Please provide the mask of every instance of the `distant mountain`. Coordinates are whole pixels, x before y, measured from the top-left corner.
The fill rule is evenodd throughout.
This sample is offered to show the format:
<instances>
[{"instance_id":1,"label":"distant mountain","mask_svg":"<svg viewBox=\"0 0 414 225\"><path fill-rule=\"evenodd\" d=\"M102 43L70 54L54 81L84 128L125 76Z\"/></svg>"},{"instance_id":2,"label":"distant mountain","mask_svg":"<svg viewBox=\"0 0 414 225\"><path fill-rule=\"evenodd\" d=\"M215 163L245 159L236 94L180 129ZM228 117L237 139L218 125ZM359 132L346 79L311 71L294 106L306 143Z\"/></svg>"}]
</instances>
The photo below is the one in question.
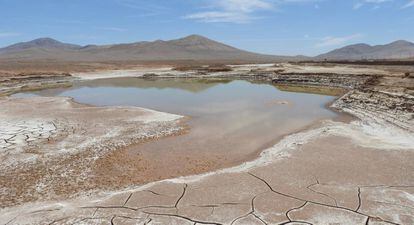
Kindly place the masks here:
<instances>
[{"instance_id":1,"label":"distant mountain","mask_svg":"<svg viewBox=\"0 0 414 225\"><path fill-rule=\"evenodd\" d=\"M319 59L338 60L351 60L374 59L395 59L410 58L414 57L414 43L402 40L400 40L384 45L377 45L373 46L365 44L359 44L351 45L341 48L332 51L315 57Z\"/></svg>"},{"instance_id":2,"label":"distant mountain","mask_svg":"<svg viewBox=\"0 0 414 225\"><path fill-rule=\"evenodd\" d=\"M389 59L414 58L414 44L407 41L397 41L389 44L372 46L365 44L360 44L350 45L315 57L297 56L279 56L259 54L246 51L215 41L199 35L191 35L186 37L170 41L159 40L151 42L147 41L123 44L103 45L91 45L81 46L73 44L63 43L50 38L42 38L26 42L18 43L4 48L0 48L0 60L32 61L37 60L74 61L169 61L179 60L212 61L218 62L223 61L263 62L284 61L315 60L350 60L373 59Z\"/></svg>"},{"instance_id":3,"label":"distant mountain","mask_svg":"<svg viewBox=\"0 0 414 225\"><path fill-rule=\"evenodd\" d=\"M159 61L182 60L212 60L216 61L225 60L237 60L257 62L277 60L292 60L296 57L287 57L258 54L238 49L228 45L197 35L192 35L179 39L167 41L159 40L151 42L140 42L125 44L103 45L93 45L81 46L63 43L49 38L38 39L28 42L20 43L1 49L0 50L0 59L30 60L43 59L50 59L66 61L94 61L117 60Z\"/></svg>"},{"instance_id":4,"label":"distant mountain","mask_svg":"<svg viewBox=\"0 0 414 225\"><path fill-rule=\"evenodd\" d=\"M11 52L17 52L26 50L31 49L38 49L36 48L45 49L59 49L63 50L72 49L77 49L81 48L81 46L72 44L63 43L58 41L51 38L40 38L27 42L23 42L14 44L5 48L0 49L0 53Z\"/></svg>"}]
</instances>

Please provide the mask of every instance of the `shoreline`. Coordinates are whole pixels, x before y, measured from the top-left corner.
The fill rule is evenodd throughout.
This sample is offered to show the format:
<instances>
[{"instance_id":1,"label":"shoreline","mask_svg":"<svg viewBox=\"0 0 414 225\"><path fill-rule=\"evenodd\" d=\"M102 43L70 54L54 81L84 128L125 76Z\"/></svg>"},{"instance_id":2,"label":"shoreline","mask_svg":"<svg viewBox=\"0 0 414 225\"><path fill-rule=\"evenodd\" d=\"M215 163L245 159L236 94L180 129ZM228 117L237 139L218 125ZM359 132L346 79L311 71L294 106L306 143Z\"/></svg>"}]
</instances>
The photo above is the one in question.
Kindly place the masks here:
<instances>
[{"instance_id":1,"label":"shoreline","mask_svg":"<svg viewBox=\"0 0 414 225\"><path fill-rule=\"evenodd\" d=\"M268 166L280 160L288 159L297 150L317 139L324 138L330 138L338 136L348 138L354 141L356 145L369 148L395 150L411 150L414 145L410 140L414 140L414 137L409 129L405 131L401 131L385 120L377 117L373 114L362 114L355 108L350 107L346 108L343 104L337 104L342 102L355 90L350 91L324 106L334 111L339 110L341 114L343 113L347 114L345 121L334 121L316 122L320 125L313 125L301 130L282 137L276 144L269 148L261 151L257 158L243 163L237 166L227 168L209 172L204 174L194 175L163 180L149 183L138 187L134 187L114 192L104 192L92 199L88 196L61 202L51 203L51 205L47 206L40 202L9 208L1 209L2 213L12 213L13 210L20 211L26 211L25 208L40 204L39 210L48 210L52 209L56 206L65 214L65 207L75 209L79 207L83 207L83 199L87 203L104 202L116 196L121 195L138 192L156 186L170 183L179 184L184 184L201 182L206 179L224 174L236 174L248 172L260 168ZM378 133L377 130L388 130L384 133ZM348 114L357 119L355 120L348 118ZM401 137L401 139L394 140L395 137ZM412 185L409 183L403 185Z\"/></svg>"},{"instance_id":2,"label":"shoreline","mask_svg":"<svg viewBox=\"0 0 414 225\"><path fill-rule=\"evenodd\" d=\"M185 123L186 117L138 107L101 107L78 103L71 98L65 97L37 97L33 98L1 98L0 101L3 107L1 114L9 119L0 125L6 127L6 131L15 131L14 123L19 129L18 134L12 135L1 132L1 138L8 138L6 143L1 143L3 161L2 166L2 182L13 192L2 196L3 203L14 205L20 202L29 202L33 199L38 200L50 198L43 192L58 192L51 197L59 198L77 195L81 188L88 190L97 185L100 181L86 175L91 172L90 164L106 154L116 149L121 149L131 145L152 141L168 136L178 135L188 131ZM70 180L71 185L67 184L63 188L55 189L56 185L60 185ZM37 111L27 111L25 107L30 105ZM86 179L93 179L86 184L82 181ZM25 189L32 190L33 193L27 193ZM36 108L40 104L44 108ZM72 187L76 183L80 187ZM18 139L23 135L25 139Z\"/></svg>"},{"instance_id":3,"label":"shoreline","mask_svg":"<svg viewBox=\"0 0 414 225\"><path fill-rule=\"evenodd\" d=\"M314 126L320 122L320 120L317 120L308 125L289 132L281 136L274 139L270 142L266 143L263 147L258 149L239 160L235 161L234 160L218 166L216 165L211 165L207 167L199 168L194 168L193 171L186 171L182 172L177 176L191 176L204 173L209 173L227 168L236 166L243 163L257 159L264 150L272 147L286 136L308 129ZM54 98L58 99L63 98L69 98L71 103L75 104L82 107L87 107L93 109L97 109L112 108L114 109L119 108L121 109L126 107L115 106L103 107L82 103L80 103L69 97L48 97L52 99ZM146 180L139 183L131 186L133 187L145 184L151 182L168 179L174 179L175 175L174 177L168 176L165 178L142 178ZM136 144L128 145L120 148L114 151L108 154L119 152L129 148L133 148L147 142L144 142L140 142ZM97 188L96 190L92 190L88 192L89 194L96 193L101 191L105 191L105 187L101 188ZM335 112L335 120L343 116L340 112ZM189 128L183 128L184 130L178 134L174 134L171 136L181 135L179 134L186 133ZM142 110L152 111L154 110L150 109L139 107L131 107ZM80 192L73 195L75 197L84 193ZM180 122L179 127L187 127L181 124L185 122ZM324 107L328 109L328 102ZM113 187L110 187L109 190L114 189ZM186 121L189 118L185 118ZM179 119L181 121L184 119Z\"/></svg>"},{"instance_id":4,"label":"shoreline","mask_svg":"<svg viewBox=\"0 0 414 225\"><path fill-rule=\"evenodd\" d=\"M205 173L186 176L167 179L152 182L116 191L105 192L105 191L94 194L92 198L88 193L84 193L73 199L63 201L41 202L32 202L17 206L0 209L0 212L12 221L14 216L7 216L7 214L11 214L34 211L48 211L63 210L64 213L69 209L84 208L88 208L90 204L94 205L100 202L111 201L112 198L121 195L126 195L150 189L155 186L169 184L187 184L200 182L214 176L225 174L237 174L247 172L264 167L281 160L288 160L294 152L313 140L326 137L339 136L356 131L363 133L355 135L351 140L356 141L375 148L391 147L395 147L395 150L410 150L411 146L404 143L396 143L392 139L388 140L395 143L382 147L383 143L374 143L360 139L354 138L365 133L363 126L371 119L365 120L361 118L350 123L336 122L332 120L322 120L306 128L283 137L274 145L267 149L262 150L258 157L252 160L242 163L238 165ZM374 124L379 121L370 121ZM413 185L409 183L400 185Z\"/></svg>"}]
</instances>

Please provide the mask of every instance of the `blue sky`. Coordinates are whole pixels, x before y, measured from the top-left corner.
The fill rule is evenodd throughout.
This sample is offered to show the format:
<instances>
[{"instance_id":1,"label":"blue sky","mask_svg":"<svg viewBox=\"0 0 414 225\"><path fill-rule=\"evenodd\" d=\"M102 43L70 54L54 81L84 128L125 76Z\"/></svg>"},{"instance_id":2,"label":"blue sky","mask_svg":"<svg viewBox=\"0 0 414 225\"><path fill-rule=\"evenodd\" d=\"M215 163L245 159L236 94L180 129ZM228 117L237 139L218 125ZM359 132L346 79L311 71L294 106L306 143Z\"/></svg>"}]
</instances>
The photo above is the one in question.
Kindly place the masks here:
<instances>
[{"instance_id":1,"label":"blue sky","mask_svg":"<svg viewBox=\"0 0 414 225\"><path fill-rule=\"evenodd\" d=\"M300 54L314 55L352 43L384 44L399 39L414 41L414 0L0 0L0 46L5 46L16 42L25 41L41 37L50 37L66 42L80 44L103 44L162 39L165 40L177 38L192 34L199 34L244 49L262 53L292 55Z\"/></svg>"}]
</instances>

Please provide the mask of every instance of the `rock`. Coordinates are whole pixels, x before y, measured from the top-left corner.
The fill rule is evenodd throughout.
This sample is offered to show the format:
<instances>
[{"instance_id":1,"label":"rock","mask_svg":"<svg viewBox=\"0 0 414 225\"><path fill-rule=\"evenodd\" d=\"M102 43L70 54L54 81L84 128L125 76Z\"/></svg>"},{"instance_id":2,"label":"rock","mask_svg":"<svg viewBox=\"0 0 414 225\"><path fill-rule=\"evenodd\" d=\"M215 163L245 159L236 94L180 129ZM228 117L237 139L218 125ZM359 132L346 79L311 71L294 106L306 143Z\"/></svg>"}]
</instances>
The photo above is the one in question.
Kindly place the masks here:
<instances>
[{"instance_id":1,"label":"rock","mask_svg":"<svg viewBox=\"0 0 414 225\"><path fill-rule=\"evenodd\" d=\"M296 74L285 73L281 74L277 74L273 76L272 82L279 84L290 84L303 85L326 86L332 87L351 88L356 88L361 86L370 80L371 76L367 75L352 75L330 74Z\"/></svg>"}]
</instances>

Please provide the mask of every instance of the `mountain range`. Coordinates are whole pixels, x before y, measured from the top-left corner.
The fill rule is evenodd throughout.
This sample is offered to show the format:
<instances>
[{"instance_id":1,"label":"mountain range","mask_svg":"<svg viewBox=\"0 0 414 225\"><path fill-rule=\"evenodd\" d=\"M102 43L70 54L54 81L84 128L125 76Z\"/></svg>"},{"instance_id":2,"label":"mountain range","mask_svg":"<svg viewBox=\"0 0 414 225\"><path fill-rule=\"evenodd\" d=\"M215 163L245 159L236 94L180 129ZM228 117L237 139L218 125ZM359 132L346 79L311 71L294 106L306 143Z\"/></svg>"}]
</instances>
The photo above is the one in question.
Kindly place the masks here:
<instances>
[{"instance_id":1,"label":"mountain range","mask_svg":"<svg viewBox=\"0 0 414 225\"><path fill-rule=\"evenodd\" d=\"M219 60L262 62L269 61L308 60L349 60L372 59L397 59L414 57L414 44L407 41L397 41L389 44L372 46L365 44L360 44L350 45L315 57L295 56L280 56L259 54L242 50L198 35L191 35L183 38L167 41L159 40L151 42L139 42L124 44L102 45L90 45L82 46L73 44L63 43L50 38L42 38L26 42L17 43L4 48L0 48L0 60L20 60L24 61L53 59L59 61L121 61L125 60L138 61L159 61L182 60L196 60L201 61L206 60L221 61Z\"/></svg>"},{"instance_id":2,"label":"mountain range","mask_svg":"<svg viewBox=\"0 0 414 225\"><path fill-rule=\"evenodd\" d=\"M410 58L414 57L414 43L402 40L400 40L388 44L371 46L371 45L360 43L362 44L356 44L343 47L318 56L316 57L320 59L339 60L354 60L377 59L399 59Z\"/></svg>"},{"instance_id":3,"label":"mountain range","mask_svg":"<svg viewBox=\"0 0 414 225\"><path fill-rule=\"evenodd\" d=\"M160 40L149 42L138 42L125 44L103 45L92 45L82 46L60 42L50 38L42 38L27 42L19 43L0 49L0 59L27 60L50 59L66 61L119 61L126 60L149 61L188 60L225 60L260 61L285 59L286 57L281 57L269 55L258 54L238 49L228 45L197 35L192 35L179 39L166 41ZM294 58L288 56L287 59Z\"/></svg>"}]
</instances>

